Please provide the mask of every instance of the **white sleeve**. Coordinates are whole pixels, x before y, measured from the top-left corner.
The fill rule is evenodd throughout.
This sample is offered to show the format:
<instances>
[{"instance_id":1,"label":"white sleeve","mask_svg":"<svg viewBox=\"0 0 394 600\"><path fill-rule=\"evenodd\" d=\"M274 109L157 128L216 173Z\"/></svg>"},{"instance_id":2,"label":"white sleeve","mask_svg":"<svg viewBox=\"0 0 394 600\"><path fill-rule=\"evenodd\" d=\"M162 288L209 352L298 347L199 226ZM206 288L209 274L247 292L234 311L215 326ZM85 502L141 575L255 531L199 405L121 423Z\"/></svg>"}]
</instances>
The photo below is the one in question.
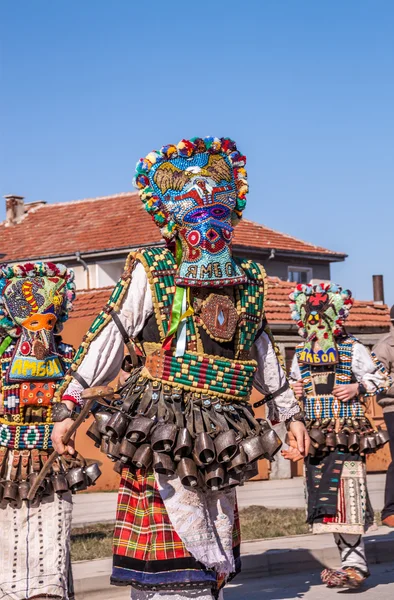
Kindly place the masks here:
<instances>
[{"instance_id":1,"label":"white sleeve","mask_svg":"<svg viewBox=\"0 0 394 600\"><path fill-rule=\"evenodd\" d=\"M295 353L292 360L292 366L291 364L290 374L289 378L291 382L295 382L301 380L302 378L297 356L297 353Z\"/></svg>"},{"instance_id":2,"label":"white sleeve","mask_svg":"<svg viewBox=\"0 0 394 600\"><path fill-rule=\"evenodd\" d=\"M380 370L378 366L373 359L368 349L362 343L355 343L353 348L352 363L352 370L358 382L363 384L369 394L374 394L379 392L382 388L385 389L389 386L390 382L388 375Z\"/></svg>"},{"instance_id":3,"label":"white sleeve","mask_svg":"<svg viewBox=\"0 0 394 600\"><path fill-rule=\"evenodd\" d=\"M77 372L89 386L106 385L116 377L121 367L124 355L124 344L121 333L112 319L91 343L87 353L77 370ZM129 288L119 312L119 317L129 336L134 337L141 331L146 320L153 312L153 306L151 293L144 267L138 262L133 272ZM76 402L80 403L80 394L84 387L74 378L65 391L62 397L69 396Z\"/></svg>"},{"instance_id":4,"label":"white sleeve","mask_svg":"<svg viewBox=\"0 0 394 600\"><path fill-rule=\"evenodd\" d=\"M286 386L287 382L285 374L279 362L269 336L265 332L257 338L252 349L253 358L257 361L257 369L254 381L254 387L265 396L273 393L275 397L267 402L268 414L268 418L272 421L284 421L300 411L298 403L291 388ZM283 386L284 390L280 394L275 395Z\"/></svg>"}]
</instances>

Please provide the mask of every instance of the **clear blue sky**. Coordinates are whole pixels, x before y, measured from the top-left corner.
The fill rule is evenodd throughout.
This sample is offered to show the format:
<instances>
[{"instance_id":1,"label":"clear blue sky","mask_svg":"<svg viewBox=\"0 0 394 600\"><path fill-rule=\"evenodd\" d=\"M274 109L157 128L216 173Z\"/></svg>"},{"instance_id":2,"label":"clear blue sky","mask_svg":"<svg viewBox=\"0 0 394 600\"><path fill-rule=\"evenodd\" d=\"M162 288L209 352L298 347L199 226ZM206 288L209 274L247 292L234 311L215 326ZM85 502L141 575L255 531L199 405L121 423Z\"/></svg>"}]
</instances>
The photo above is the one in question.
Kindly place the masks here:
<instances>
[{"instance_id":1,"label":"clear blue sky","mask_svg":"<svg viewBox=\"0 0 394 600\"><path fill-rule=\"evenodd\" d=\"M55 202L109 194L130 190L135 161L153 148L194 135L232 136L248 158L250 189L247 217L303 239L350 254L345 264L333 267L333 279L352 289L357 298L372 298L371 274L384 273L387 302L394 303L394 207L394 2L387 0L214 0L206 1L60 0L2 0L0 7L1 76L0 111L1 119L0 194L23 194L28 202L40 199ZM0 199L0 218L4 218L4 204Z\"/></svg>"}]
</instances>

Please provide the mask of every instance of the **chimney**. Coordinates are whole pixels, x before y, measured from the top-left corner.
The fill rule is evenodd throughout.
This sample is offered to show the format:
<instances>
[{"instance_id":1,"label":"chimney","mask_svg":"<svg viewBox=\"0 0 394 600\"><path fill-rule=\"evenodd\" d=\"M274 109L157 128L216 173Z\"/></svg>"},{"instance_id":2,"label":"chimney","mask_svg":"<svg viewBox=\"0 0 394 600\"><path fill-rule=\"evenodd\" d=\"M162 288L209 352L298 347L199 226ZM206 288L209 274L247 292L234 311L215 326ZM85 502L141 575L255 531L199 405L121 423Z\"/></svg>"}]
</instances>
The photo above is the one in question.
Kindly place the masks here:
<instances>
[{"instance_id":1,"label":"chimney","mask_svg":"<svg viewBox=\"0 0 394 600\"><path fill-rule=\"evenodd\" d=\"M373 298L375 303L378 304L384 304L384 290L383 275L373 275Z\"/></svg>"},{"instance_id":2,"label":"chimney","mask_svg":"<svg viewBox=\"0 0 394 600\"><path fill-rule=\"evenodd\" d=\"M23 216L25 212L24 197L11 194L4 197L6 201L6 225L11 226L17 224L21 221Z\"/></svg>"}]
</instances>

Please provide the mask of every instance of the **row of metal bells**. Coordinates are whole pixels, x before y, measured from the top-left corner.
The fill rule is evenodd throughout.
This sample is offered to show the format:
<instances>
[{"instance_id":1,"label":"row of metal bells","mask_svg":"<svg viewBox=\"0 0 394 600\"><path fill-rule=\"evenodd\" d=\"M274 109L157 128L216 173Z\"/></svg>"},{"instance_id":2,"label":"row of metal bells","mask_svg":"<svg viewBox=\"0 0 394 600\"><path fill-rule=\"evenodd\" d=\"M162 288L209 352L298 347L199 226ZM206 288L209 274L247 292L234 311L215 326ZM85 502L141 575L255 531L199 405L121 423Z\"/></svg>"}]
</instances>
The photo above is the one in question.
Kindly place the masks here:
<instances>
[{"instance_id":1,"label":"row of metal bells","mask_svg":"<svg viewBox=\"0 0 394 600\"><path fill-rule=\"evenodd\" d=\"M240 445L235 447L235 452L231 450L232 459L226 463L218 463L215 459L208 463L202 463L194 452L191 457L182 457L179 461L175 461L170 454L162 452L155 452L149 444L143 444L138 447L124 438L120 444L113 444L106 438L106 451L116 462L116 469L119 473L122 465L130 464L139 469L147 469L152 468L155 472L168 476L177 475L185 487L195 488L199 486L208 488L214 491L226 487L231 487L242 484L248 477L250 465L254 464L256 460L265 454L266 450L261 438L255 436L243 441ZM275 451L280 448L281 442L276 441Z\"/></svg>"},{"instance_id":2,"label":"row of metal bells","mask_svg":"<svg viewBox=\"0 0 394 600\"><path fill-rule=\"evenodd\" d=\"M12 502L18 500L26 500L31 487L35 482L39 474L35 472L29 475L27 479L19 482L8 480L4 481L1 487L2 489L2 499ZM47 480L43 480L37 492L40 496L44 494L49 495L51 492L49 484Z\"/></svg>"},{"instance_id":3,"label":"row of metal bells","mask_svg":"<svg viewBox=\"0 0 394 600\"><path fill-rule=\"evenodd\" d=\"M220 433L214 440L208 433L204 432L197 435L194 444L189 431L185 428L178 429L174 423L157 424L150 437L150 444L154 452L173 453L175 462L179 462L182 458L188 456L193 452L201 464L208 465L216 459L221 463L227 463L231 461L237 452L238 446L236 432L232 429ZM98 447L101 443L101 435L112 441L123 437L118 433L123 430L125 439L133 445L145 442L154 425L153 420L146 417L136 417L126 430L124 426L127 416L119 411L112 415L108 412L101 411L96 414L96 420L89 429L88 434L95 442ZM249 463L263 457L272 458L280 447L281 443L279 438L274 430L268 426L260 436L251 436L241 442L247 455ZM121 424L123 427L117 429L116 436L114 432L114 427ZM130 454L125 455L131 458Z\"/></svg>"},{"instance_id":4,"label":"row of metal bells","mask_svg":"<svg viewBox=\"0 0 394 600\"><path fill-rule=\"evenodd\" d=\"M159 447L161 451L156 451L157 445L143 444L138 447L125 438L119 443L110 442L108 438L103 438L101 448L108 455L115 460L119 459L125 464L130 462L137 468L148 468L152 465L153 455L163 455L163 462L165 459L166 472L173 471L168 465L182 461L191 454L196 464L201 467L206 467L214 463L215 459L222 464L226 464L228 470L241 471L245 465L264 457L271 459L281 446L281 442L274 431L267 432L266 436L270 442L270 446L267 446L264 436L251 436L237 444L235 432L231 431L222 433L214 440L206 433L199 434L195 441L193 450L191 444L191 436L187 431L187 436L182 429L180 434L183 438L171 458L169 454ZM189 436L190 440L185 440L185 438Z\"/></svg>"},{"instance_id":5,"label":"row of metal bells","mask_svg":"<svg viewBox=\"0 0 394 600\"><path fill-rule=\"evenodd\" d=\"M183 458L176 464L167 453L153 453L150 464L156 473L168 476L177 475L185 487L194 489L198 488L206 488L211 491L243 485L244 482L257 474L257 469L254 465L244 464L242 469L238 473L234 470L228 471L224 465L214 462L203 468L199 468L194 460L189 457ZM123 462L119 461L115 463L115 471L121 474Z\"/></svg>"},{"instance_id":6,"label":"row of metal bells","mask_svg":"<svg viewBox=\"0 0 394 600\"><path fill-rule=\"evenodd\" d=\"M364 454L372 453L389 441L389 435L387 431L383 430L379 427L377 431L370 430L365 432L352 429L346 428L338 432L331 430L326 433L317 427L312 427L309 432L312 443L311 452L312 455L316 453L316 450L327 451L331 451L337 449L341 451Z\"/></svg>"},{"instance_id":7,"label":"row of metal bells","mask_svg":"<svg viewBox=\"0 0 394 600\"><path fill-rule=\"evenodd\" d=\"M53 491L58 494L63 494L71 490L73 492L84 490L89 486L94 484L97 479L101 475L101 471L97 463L92 463L91 465L83 467L74 467L70 469L65 473L55 473L42 481L37 491L37 497L45 496L49 496ZM18 481L6 480L0 487L0 499L14 502L18 500L27 501L29 492L39 474L35 472L30 474L26 480Z\"/></svg>"},{"instance_id":8,"label":"row of metal bells","mask_svg":"<svg viewBox=\"0 0 394 600\"><path fill-rule=\"evenodd\" d=\"M107 410L102 408L95 414L95 419L87 432L97 446L115 462L115 468L119 473L124 465L130 465L138 469L151 469L160 474L169 475L178 474L183 483L188 487L204 486L210 489L218 489L224 486L238 485L250 476L250 465L263 457L272 460L281 446L281 440L265 420L254 421L254 428L245 438L229 424L229 428L217 434L204 432L193 435L186 426L179 428L174 422L158 422L143 415L130 416L127 411L134 402L131 398L127 408L124 401L121 410L111 407Z\"/></svg>"},{"instance_id":9,"label":"row of metal bells","mask_svg":"<svg viewBox=\"0 0 394 600\"><path fill-rule=\"evenodd\" d=\"M97 463L93 463L87 466L79 466L73 467L66 472L65 477L58 474L55 478L57 481L58 493L65 493L67 490L64 485L67 484L69 489L73 492L81 491L94 484L101 474L101 471ZM65 478L66 482L63 482Z\"/></svg>"}]
</instances>

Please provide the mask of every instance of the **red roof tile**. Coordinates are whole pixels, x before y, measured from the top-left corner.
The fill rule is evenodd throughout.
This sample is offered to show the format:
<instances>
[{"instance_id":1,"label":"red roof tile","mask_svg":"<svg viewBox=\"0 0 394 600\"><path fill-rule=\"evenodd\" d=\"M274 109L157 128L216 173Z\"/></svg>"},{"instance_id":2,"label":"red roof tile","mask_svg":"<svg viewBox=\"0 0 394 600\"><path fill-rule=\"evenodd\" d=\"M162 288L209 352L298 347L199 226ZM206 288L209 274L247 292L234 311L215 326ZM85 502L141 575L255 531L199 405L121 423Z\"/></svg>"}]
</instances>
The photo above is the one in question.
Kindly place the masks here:
<instances>
[{"instance_id":1,"label":"red roof tile","mask_svg":"<svg viewBox=\"0 0 394 600\"><path fill-rule=\"evenodd\" d=\"M324 255L332 259L342 259L346 257L345 254L328 250L324 248L298 239L294 237L274 230L247 219L243 219L239 224L235 230L234 241L234 245L238 246L242 246L250 248L271 249L282 251Z\"/></svg>"},{"instance_id":2,"label":"red roof tile","mask_svg":"<svg viewBox=\"0 0 394 600\"><path fill-rule=\"evenodd\" d=\"M9 226L4 222L0 223L0 256L2 261L26 260L74 255L78 251L82 253L91 253L115 249L128 249L146 245L159 243L162 239L159 231L143 208L136 192L99 198L50 204L33 203L25 205L26 211L21 223ZM342 260L346 256L300 240L245 219L239 225L236 229L234 240L235 246L259 249L273 249L284 251L323 255L332 260Z\"/></svg>"},{"instance_id":3,"label":"red roof tile","mask_svg":"<svg viewBox=\"0 0 394 600\"><path fill-rule=\"evenodd\" d=\"M294 288L294 284L283 281L275 277L268 277L268 294L265 306L267 319L270 324L281 324L296 325L290 316L289 301L288 296ZM380 305L376 304L372 301L358 301L356 300L347 321L347 326L359 329L366 327L375 327L384 328L390 326L389 311L387 305ZM86 291L78 291L71 318L91 317L92 321L104 306L108 299L112 288L103 288Z\"/></svg>"},{"instance_id":4,"label":"red roof tile","mask_svg":"<svg viewBox=\"0 0 394 600\"><path fill-rule=\"evenodd\" d=\"M108 300L113 287L105 287L105 288L86 290L79 290L73 305L73 309L70 315L70 319L81 318L89 318L94 319L104 307Z\"/></svg>"},{"instance_id":5,"label":"red roof tile","mask_svg":"<svg viewBox=\"0 0 394 600\"><path fill-rule=\"evenodd\" d=\"M295 324L290 316L288 296L294 288L294 284L290 282L284 281L276 277L268 277L269 284L267 300L265 306L267 318L269 323ZM389 327L390 323L389 312L387 305L381 305L377 304L372 301L360 301L356 300L350 312L349 317L346 322L347 326L360 328L367 327Z\"/></svg>"}]
</instances>

